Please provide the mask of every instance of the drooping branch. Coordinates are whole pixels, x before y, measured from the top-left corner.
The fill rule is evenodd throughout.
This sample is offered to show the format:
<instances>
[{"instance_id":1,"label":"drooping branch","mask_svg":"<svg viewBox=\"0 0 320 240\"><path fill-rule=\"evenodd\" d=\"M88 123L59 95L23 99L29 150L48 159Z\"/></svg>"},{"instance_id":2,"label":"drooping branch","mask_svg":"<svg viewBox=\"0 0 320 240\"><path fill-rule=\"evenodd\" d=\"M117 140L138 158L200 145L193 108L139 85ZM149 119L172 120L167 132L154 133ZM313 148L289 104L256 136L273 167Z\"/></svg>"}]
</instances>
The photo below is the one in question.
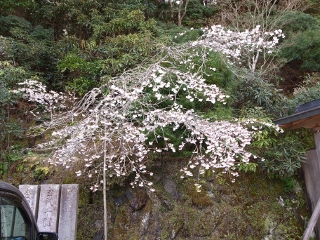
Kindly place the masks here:
<instances>
[{"instance_id":1,"label":"drooping branch","mask_svg":"<svg viewBox=\"0 0 320 240\"><path fill-rule=\"evenodd\" d=\"M237 176L236 165L248 163L251 153L245 148L250 144L254 130L249 131L246 126L237 120L213 122L198 115L195 110L185 108L182 102L206 102L212 105L218 101L224 103L228 96L215 85L206 83L204 71L209 60L207 52L211 50L220 52L233 60L241 61L243 59L241 54L272 49L276 43L275 39L270 41L260 38L261 34L258 27L252 31L240 32L227 31L221 27L215 26L212 31L208 30L200 40L180 46L165 48L165 54L160 54L148 65L140 66L115 77L106 80L106 84L91 90L68 111L53 116L49 122L42 125L46 128L54 130L51 140L38 146L43 149L51 148L53 152L49 161L54 164L61 164L68 168L80 161L84 164L84 169L77 171L78 176L85 172L89 178L95 178L92 190L97 191L106 180L101 179L101 175L123 177L135 175L131 186L153 186L148 177L153 174L147 168L150 152L176 152L184 150L186 144L192 153L188 164L182 170L182 176L191 176L196 167L200 174L207 169L214 170L220 168ZM173 140L165 133L167 129L175 133L177 138L181 139L179 146L175 145ZM272 37L271 32L268 36Z\"/></svg>"}]
</instances>

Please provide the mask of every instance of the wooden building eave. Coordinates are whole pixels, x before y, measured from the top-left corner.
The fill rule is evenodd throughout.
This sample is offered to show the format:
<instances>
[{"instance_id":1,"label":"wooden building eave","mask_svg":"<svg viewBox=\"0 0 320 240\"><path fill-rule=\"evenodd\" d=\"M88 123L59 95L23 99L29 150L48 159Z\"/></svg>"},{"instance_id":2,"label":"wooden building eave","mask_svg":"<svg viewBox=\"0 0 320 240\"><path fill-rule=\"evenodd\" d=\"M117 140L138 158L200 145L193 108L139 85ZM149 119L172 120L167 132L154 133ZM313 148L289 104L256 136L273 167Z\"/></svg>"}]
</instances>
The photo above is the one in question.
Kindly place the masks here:
<instances>
[{"instance_id":1,"label":"wooden building eave","mask_svg":"<svg viewBox=\"0 0 320 240\"><path fill-rule=\"evenodd\" d=\"M303 127L306 128L313 128L320 127L320 106L318 106L318 107L304 111L299 112L291 115L290 116L275 120L274 123L285 129L295 129Z\"/></svg>"}]
</instances>

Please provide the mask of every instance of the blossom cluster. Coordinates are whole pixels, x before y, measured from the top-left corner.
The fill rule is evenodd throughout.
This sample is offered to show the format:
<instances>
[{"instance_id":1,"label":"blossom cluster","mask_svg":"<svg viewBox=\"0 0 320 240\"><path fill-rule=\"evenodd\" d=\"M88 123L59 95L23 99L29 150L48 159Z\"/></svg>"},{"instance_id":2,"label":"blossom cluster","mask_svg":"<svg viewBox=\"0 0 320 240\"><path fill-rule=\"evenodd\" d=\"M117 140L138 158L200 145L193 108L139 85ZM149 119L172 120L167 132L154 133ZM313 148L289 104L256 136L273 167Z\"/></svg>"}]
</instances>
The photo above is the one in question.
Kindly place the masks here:
<instances>
[{"instance_id":1,"label":"blossom cluster","mask_svg":"<svg viewBox=\"0 0 320 240\"><path fill-rule=\"evenodd\" d=\"M279 43L280 39L285 37L281 29L278 29L270 32L262 31L260 24L251 30L247 29L243 31L234 31L227 29L220 25L214 25L209 28L202 29L204 32L203 36L198 40L191 43L195 46L207 47L211 51L219 52L226 56L230 62L234 64L245 65L253 72L256 70L258 62L261 56L271 55L276 49L276 47Z\"/></svg>"},{"instance_id":2,"label":"blossom cluster","mask_svg":"<svg viewBox=\"0 0 320 240\"><path fill-rule=\"evenodd\" d=\"M49 112L52 116L55 110L59 109L63 109L67 108L66 103L69 99L70 101L70 96L63 93L59 93L54 91L47 91L46 86L37 80L29 79L17 84L22 87L12 90L13 93L18 94L22 94L22 97L26 99L31 102L37 103L41 108L44 107L44 112ZM31 112L32 114L37 115L40 113L38 107Z\"/></svg>"},{"instance_id":3,"label":"blossom cluster","mask_svg":"<svg viewBox=\"0 0 320 240\"><path fill-rule=\"evenodd\" d=\"M177 149L169 142L164 150L168 150L169 149L174 152L182 150L186 144L194 146L193 154L187 166L181 170L183 172L182 179L186 176L193 176L192 171L193 168L199 167L199 173L202 174L209 169L213 170L218 169L222 169L236 176L237 174L234 167L240 163L248 163L252 154L246 151L246 146L251 143L252 136L252 132L245 128L241 123L237 122L234 123L226 121L221 121L211 122L198 116L191 110L184 111L182 106L175 105L171 110L163 112L158 110L149 113L147 118L143 122L149 132L153 132L160 127L163 128L169 125L173 125L173 131L179 128L182 123L188 132L188 137L184 139ZM161 138L163 136L157 136Z\"/></svg>"}]
</instances>

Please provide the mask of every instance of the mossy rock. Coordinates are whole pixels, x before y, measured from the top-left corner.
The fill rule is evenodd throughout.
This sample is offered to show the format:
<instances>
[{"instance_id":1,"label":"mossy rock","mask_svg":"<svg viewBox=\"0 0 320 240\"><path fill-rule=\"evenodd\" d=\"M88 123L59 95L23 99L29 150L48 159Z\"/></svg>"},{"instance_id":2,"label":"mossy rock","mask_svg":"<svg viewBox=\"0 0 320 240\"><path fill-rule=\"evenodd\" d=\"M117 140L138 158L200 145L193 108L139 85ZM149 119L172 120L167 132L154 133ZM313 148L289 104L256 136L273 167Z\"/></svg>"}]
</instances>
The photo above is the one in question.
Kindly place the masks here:
<instances>
[{"instance_id":1,"label":"mossy rock","mask_svg":"<svg viewBox=\"0 0 320 240\"><path fill-rule=\"evenodd\" d=\"M213 200L209 195L205 189L204 189L199 192L198 192L191 180L190 182L189 182L185 184L186 190L185 189L187 195L191 198L192 202L196 207L203 208L208 207L214 205L215 202Z\"/></svg>"}]
</instances>

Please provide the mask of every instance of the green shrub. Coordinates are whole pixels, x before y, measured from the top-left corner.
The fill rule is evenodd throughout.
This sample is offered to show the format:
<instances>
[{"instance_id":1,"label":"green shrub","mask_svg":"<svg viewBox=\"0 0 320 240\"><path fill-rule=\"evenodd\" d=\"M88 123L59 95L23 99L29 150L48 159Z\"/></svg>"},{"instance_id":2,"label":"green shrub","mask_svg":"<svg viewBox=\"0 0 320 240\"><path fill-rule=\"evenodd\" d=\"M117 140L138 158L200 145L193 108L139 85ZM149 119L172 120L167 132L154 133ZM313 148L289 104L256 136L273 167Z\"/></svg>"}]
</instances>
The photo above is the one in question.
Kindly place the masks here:
<instances>
[{"instance_id":1,"label":"green shrub","mask_svg":"<svg viewBox=\"0 0 320 240\"><path fill-rule=\"evenodd\" d=\"M30 22L23 18L17 16L11 15L7 15L9 16L4 16L0 17L0 24L1 26L0 31L0 35L7 36L11 35L13 37L20 37L24 38L23 34L27 34L31 32L32 28L32 26Z\"/></svg>"},{"instance_id":2,"label":"green shrub","mask_svg":"<svg viewBox=\"0 0 320 240\"><path fill-rule=\"evenodd\" d=\"M287 47L282 48L280 56L284 58L288 61L297 61L301 62L301 69L308 71L320 71L320 65L319 61L320 57L320 41L319 37L320 33L320 28L316 29L312 29L301 32L291 36L289 40L286 41Z\"/></svg>"},{"instance_id":3,"label":"green shrub","mask_svg":"<svg viewBox=\"0 0 320 240\"><path fill-rule=\"evenodd\" d=\"M318 37L320 33L319 23L319 19L316 18L308 14L301 12L296 12L292 11L285 14L277 22L277 27L281 28L284 32L286 36L283 42L283 46L280 52L279 57L287 60L287 62L298 62L300 65L302 70L309 71L320 71L320 65L318 60L320 57L320 41Z\"/></svg>"},{"instance_id":4,"label":"green shrub","mask_svg":"<svg viewBox=\"0 0 320 240\"><path fill-rule=\"evenodd\" d=\"M249 149L257 158L252 158L252 163L257 163L256 167L263 169L267 173L269 177L275 177L286 178L295 175L301 166L301 163L305 161L305 155L306 151L314 146L314 142L312 134L306 129L301 129L281 132L273 127L271 119L266 114L262 108L257 108L253 109L248 109L242 112L242 116L246 119L254 118L266 123L262 125L258 124L254 124L252 127L260 129L256 131ZM253 172L255 165L251 165Z\"/></svg>"},{"instance_id":5,"label":"green shrub","mask_svg":"<svg viewBox=\"0 0 320 240\"><path fill-rule=\"evenodd\" d=\"M10 149L12 142L16 139L22 136L24 131L23 127L23 123L20 115L28 115L24 112L18 111L15 106L18 102L18 95L12 94L11 90L15 89L17 83L23 81L31 75L23 68L14 66L11 62L7 61L0 61L0 151L3 151L3 154L7 154Z\"/></svg>"},{"instance_id":6,"label":"green shrub","mask_svg":"<svg viewBox=\"0 0 320 240\"><path fill-rule=\"evenodd\" d=\"M191 0L188 5L188 6L185 18L183 19L182 24L188 26L197 28L202 27L206 25L206 20L211 17L213 17L216 12L216 8L212 6L205 6L198 0Z\"/></svg>"},{"instance_id":7,"label":"green shrub","mask_svg":"<svg viewBox=\"0 0 320 240\"><path fill-rule=\"evenodd\" d=\"M255 149L256 153L264 159L259 161L259 165L267 172L268 176L273 177L287 178L297 174L297 170L301 168L301 163L305 161L305 154L312 144L312 134L305 134L304 130L287 131L283 134L279 134L271 133L267 134L263 131L253 144L252 146L256 148Z\"/></svg>"},{"instance_id":8,"label":"green shrub","mask_svg":"<svg viewBox=\"0 0 320 240\"><path fill-rule=\"evenodd\" d=\"M305 80L301 85L301 86L295 89L292 97L287 99L286 101L286 105L288 110L287 114L289 115L294 113L297 106L316 100L320 99L320 77L315 74L313 75L308 75Z\"/></svg>"},{"instance_id":9,"label":"green shrub","mask_svg":"<svg viewBox=\"0 0 320 240\"><path fill-rule=\"evenodd\" d=\"M258 76L249 75L246 77L240 78L236 80L232 88L231 95L233 102L235 108L239 110L254 108L261 108L268 114L273 117L278 116L282 116L286 110L284 105L285 97L276 89L275 85L269 82L268 79Z\"/></svg>"},{"instance_id":10,"label":"green shrub","mask_svg":"<svg viewBox=\"0 0 320 240\"><path fill-rule=\"evenodd\" d=\"M23 155L24 155L20 146L18 145L12 145L10 148L5 151L4 150L2 155L0 155L1 162L0 160L0 174L2 175L7 173L10 171L10 167L15 163L17 163L21 160L22 160ZM17 164L17 168L16 170L20 171L22 166L22 164ZM0 132L1 134L1 130Z\"/></svg>"},{"instance_id":11,"label":"green shrub","mask_svg":"<svg viewBox=\"0 0 320 240\"><path fill-rule=\"evenodd\" d=\"M303 12L293 11L287 11L282 17L277 20L275 24L277 25L277 27L281 28L287 36L293 34L293 33L302 32L308 30L316 29L319 28L319 20L316 18L310 15Z\"/></svg>"},{"instance_id":12,"label":"green shrub","mask_svg":"<svg viewBox=\"0 0 320 240\"><path fill-rule=\"evenodd\" d=\"M19 9L26 11L29 11L33 9L37 6L37 2L39 2L40 1L28 0L21 0L17 1L7 0L1 0L0 3L0 15L4 15L10 13L12 13L14 10Z\"/></svg>"}]
</instances>

